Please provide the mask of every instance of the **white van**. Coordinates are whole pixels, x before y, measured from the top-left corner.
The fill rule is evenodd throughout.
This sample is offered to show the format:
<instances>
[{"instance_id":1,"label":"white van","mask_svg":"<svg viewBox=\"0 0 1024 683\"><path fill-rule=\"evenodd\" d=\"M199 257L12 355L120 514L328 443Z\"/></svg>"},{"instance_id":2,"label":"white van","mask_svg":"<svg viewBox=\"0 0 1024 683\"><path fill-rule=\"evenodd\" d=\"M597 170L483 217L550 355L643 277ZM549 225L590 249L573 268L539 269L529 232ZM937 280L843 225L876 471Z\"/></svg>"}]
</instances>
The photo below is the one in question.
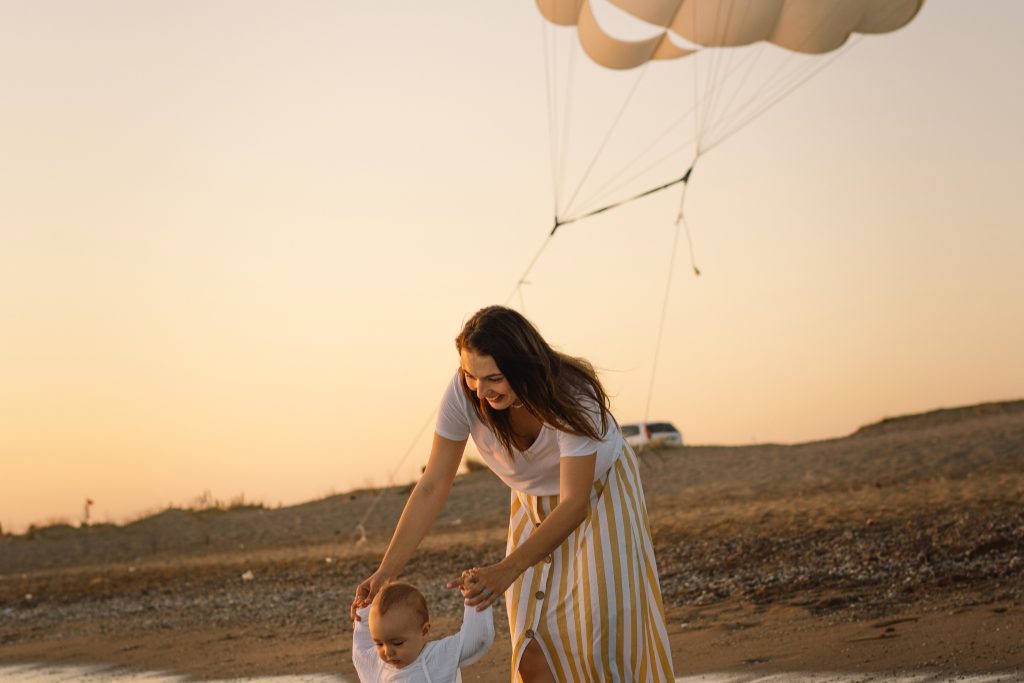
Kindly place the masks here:
<instances>
[{"instance_id":1,"label":"white van","mask_svg":"<svg viewBox=\"0 0 1024 683\"><path fill-rule=\"evenodd\" d=\"M626 441L634 448L665 446L674 447L683 445L683 436L674 425L668 422L642 422L640 423L630 423L619 425Z\"/></svg>"}]
</instances>

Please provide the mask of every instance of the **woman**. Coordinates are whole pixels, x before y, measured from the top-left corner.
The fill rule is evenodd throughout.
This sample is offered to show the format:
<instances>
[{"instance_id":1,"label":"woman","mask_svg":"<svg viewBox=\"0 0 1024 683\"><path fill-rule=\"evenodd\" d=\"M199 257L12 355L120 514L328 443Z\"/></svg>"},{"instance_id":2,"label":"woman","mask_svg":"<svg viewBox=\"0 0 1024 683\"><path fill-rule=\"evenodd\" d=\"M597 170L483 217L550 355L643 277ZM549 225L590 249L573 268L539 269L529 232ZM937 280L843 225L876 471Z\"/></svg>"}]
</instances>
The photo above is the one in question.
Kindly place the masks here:
<instances>
[{"instance_id":1,"label":"woman","mask_svg":"<svg viewBox=\"0 0 1024 683\"><path fill-rule=\"evenodd\" d=\"M408 501L378 570L358 586L351 610L366 605L381 587L397 578L445 504L470 435L485 462L513 491L506 558L496 564L468 570L450 585L463 587L469 604L485 608L504 595L508 609L512 646L512 681L518 674L524 683L612 680L661 682L674 680L661 596L637 461L608 409L609 399L589 362L553 351L529 321L511 309L492 305L475 313L455 340L461 363L442 400L428 464Z\"/></svg>"}]
</instances>

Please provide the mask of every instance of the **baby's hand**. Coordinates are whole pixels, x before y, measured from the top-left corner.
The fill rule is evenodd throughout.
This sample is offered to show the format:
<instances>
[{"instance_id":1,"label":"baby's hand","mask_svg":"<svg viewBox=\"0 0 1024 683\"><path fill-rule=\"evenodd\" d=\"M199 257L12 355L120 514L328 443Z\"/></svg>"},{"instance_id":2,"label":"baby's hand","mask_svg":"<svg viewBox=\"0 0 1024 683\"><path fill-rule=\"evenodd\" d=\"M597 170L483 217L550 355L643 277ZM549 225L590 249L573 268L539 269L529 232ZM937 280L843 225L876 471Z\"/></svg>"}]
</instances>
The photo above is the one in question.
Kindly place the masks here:
<instances>
[{"instance_id":1,"label":"baby's hand","mask_svg":"<svg viewBox=\"0 0 1024 683\"><path fill-rule=\"evenodd\" d=\"M477 570L476 569L464 570L458 578L448 582L446 585L447 588L458 588L464 597L470 589L469 584L474 582L477 578L476 574Z\"/></svg>"}]
</instances>

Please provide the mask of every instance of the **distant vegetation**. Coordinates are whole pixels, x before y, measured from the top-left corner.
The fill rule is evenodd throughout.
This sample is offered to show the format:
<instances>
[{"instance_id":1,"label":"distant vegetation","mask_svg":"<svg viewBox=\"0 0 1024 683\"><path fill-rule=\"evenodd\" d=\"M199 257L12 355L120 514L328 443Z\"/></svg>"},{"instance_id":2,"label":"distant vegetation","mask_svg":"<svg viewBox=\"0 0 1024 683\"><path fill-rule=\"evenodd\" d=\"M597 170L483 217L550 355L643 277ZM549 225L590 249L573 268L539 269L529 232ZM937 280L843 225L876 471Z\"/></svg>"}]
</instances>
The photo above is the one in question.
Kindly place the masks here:
<instances>
[{"instance_id":1,"label":"distant vegetation","mask_svg":"<svg viewBox=\"0 0 1024 683\"><path fill-rule=\"evenodd\" d=\"M852 436L869 436L895 432L931 428L975 418L1014 413L1024 411L1024 400L983 403L971 406L940 409L917 414L886 418L880 421L859 428Z\"/></svg>"},{"instance_id":2,"label":"distant vegetation","mask_svg":"<svg viewBox=\"0 0 1024 683\"><path fill-rule=\"evenodd\" d=\"M463 464L467 472L472 473L474 472L488 470L488 466L484 463L478 460L471 458L466 458Z\"/></svg>"},{"instance_id":3,"label":"distant vegetation","mask_svg":"<svg viewBox=\"0 0 1024 683\"><path fill-rule=\"evenodd\" d=\"M65 518L55 518L38 525L31 523L25 533L26 538L31 539L35 538L36 534L43 532L60 533L66 530L72 530L73 528L69 520Z\"/></svg>"},{"instance_id":4,"label":"distant vegetation","mask_svg":"<svg viewBox=\"0 0 1024 683\"><path fill-rule=\"evenodd\" d=\"M221 511L226 511L240 509L264 509L267 507L264 503L257 501L247 501L244 493L240 493L234 497L226 501L215 498L209 490L207 490L193 500L191 506L183 509L196 512Z\"/></svg>"},{"instance_id":5,"label":"distant vegetation","mask_svg":"<svg viewBox=\"0 0 1024 683\"><path fill-rule=\"evenodd\" d=\"M178 511L194 513L204 516L231 511L249 509L253 510L268 509L267 505L260 501L247 500L245 494L241 493L231 498L224 500L214 497L211 491L208 490L197 496L189 503L182 508L169 503L166 507L148 510L128 520L126 524L135 523L169 511ZM76 527L68 518L55 518L39 524L30 524L23 536L28 540L32 540L39 536L49 538L65 536L75 531ZM96 528L117 526L109 523L88 523L82 522L77 528Z\"/></svg>"}]
</instances>

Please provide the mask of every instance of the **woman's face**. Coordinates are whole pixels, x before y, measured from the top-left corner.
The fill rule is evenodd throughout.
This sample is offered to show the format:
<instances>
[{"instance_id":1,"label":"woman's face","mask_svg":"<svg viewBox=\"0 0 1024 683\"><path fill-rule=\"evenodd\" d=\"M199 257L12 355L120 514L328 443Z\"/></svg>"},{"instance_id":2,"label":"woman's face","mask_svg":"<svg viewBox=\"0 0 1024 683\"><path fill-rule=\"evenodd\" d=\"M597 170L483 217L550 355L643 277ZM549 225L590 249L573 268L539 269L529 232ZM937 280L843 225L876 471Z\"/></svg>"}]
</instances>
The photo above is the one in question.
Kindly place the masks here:
<instances>
[{"instance_id":1,"label":"woman's face","mask_svg":"<svg viewBox=\"0 0 1024 683\"><path fill-rule=\"evenodd\" d=\"M507 380L491 356L478 354L465 348L461 353L461 366L468 388L477 394L479 398L488 401L492 409L499 410L507 409L517 402L518 398L511 388Z\"/></svg>"}]
</instances>

